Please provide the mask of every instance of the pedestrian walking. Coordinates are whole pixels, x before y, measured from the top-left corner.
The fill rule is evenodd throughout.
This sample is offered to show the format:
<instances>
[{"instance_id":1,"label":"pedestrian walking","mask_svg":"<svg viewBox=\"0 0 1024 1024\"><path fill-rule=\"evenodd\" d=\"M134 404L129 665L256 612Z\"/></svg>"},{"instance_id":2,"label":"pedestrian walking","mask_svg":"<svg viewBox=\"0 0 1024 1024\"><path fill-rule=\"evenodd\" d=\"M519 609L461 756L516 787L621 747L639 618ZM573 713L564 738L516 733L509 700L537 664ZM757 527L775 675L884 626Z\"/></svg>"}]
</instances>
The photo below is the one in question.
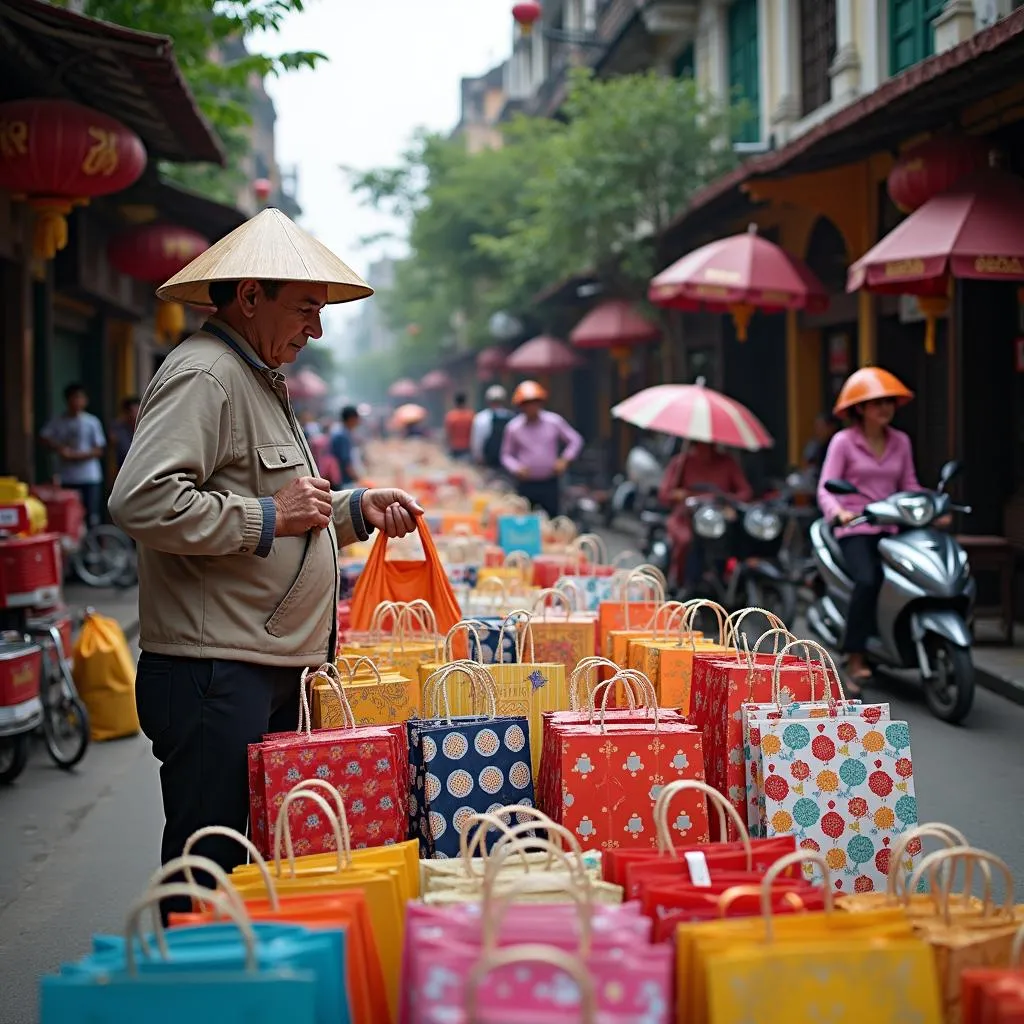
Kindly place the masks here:
<instances>
[{"instance_id":1,"label":"pedestrian walking","mask_svg":"<svg viewBox=\"0 0 1024 1024\"><path fill-rule=\"evenodd\" d=\"M247 747L267 733L297 728L300 671L334 659L337 639L338 549L378 529L395 538L413 531L422 509L408 493L391 489L334 491L317 473L311 451L290 403L281 366L293 362L308 341L322 336L321 311L325 305L365 298L373 291L337 257L275 209L267 209L209 249L157 290L162 299L215 307L216 313L171 352L143 395L136 434L110 498L111 516L139 545L140 656L136 688L139 719L159 761L165 823L161 851L163 863L180 855L185 840L201 826L220 824L244 832L248 816ZM230 870L246 857L235 844L212 837L197 844L196 851Z\"/></svg>"},{"instance_id":2,"label":"pedestrian walking","mask_svg":"<svg viewBox=\"0 0 1024 1024\"><path fill-rule=\"evenodd\" d=\"M450 456L455 460L464 461L470 457L471 451L471 434L475 415L467 406L467 396L461 392L454 395L454 408L447 413L444 420L444 428Z\"/></svg>"},{"instance_id":3,"label":"pedestrian walking","mask_svg":"<svg viewBox=\"0 0 1024 1024\"><path fill-rule=\"evenodd\" d=\"M583 438L563 417L544 408L548 398L548 392L536 381L523 381L513 394L513 403L520 411L506 427L502 442L501 459L503 467L517 480L519 494L553 518L560 513L560 479L568 467L579 455L583 447Z\"/></svg>"},{"instance_id":4,"label":"pedestrian walking","mask_svg":"<svg viewBox=\"0 0 1024 1024\"><path fill-rule=\"evenodd\" d=\"M474 417L471 433L471 452L474 462L495 472L502 471L501 452L505 430L515 415L507 408L508 396L505 388L500 385L491 385L485 393L486 407L478 412Z\"/></svg>"},{"instance_id":5,"label":"pedestrian walking","mask_svg":"<svg viewBox=\"0 0 1024 1024\"><path fill-rule=\"evenodd\" d=\"M136 395L131 395L123 399L121 406L121 415L113 424L111 430L115 446L116 463L118 471L123 464L135 433L140 403L140 398Z\"/></svg>"},{"instance_id":6,"label":"pedestrian walking","mask_svg":"<svg viewBox=\"0 0 1024 1024\"><path fill-rule=\"evenodd\" d=\"M101 461L107 442L101 421L87 410L89 398L84 386L78 383L71 383L64 389L65 411L45 424L40 436L43 445L54 453L56 474L62 486L78 493L84 506L88 525L93 526L100 522L102 515L104 473Z\"/></svg>"},{"instance_id":7,"label":"pedestrian walking","mask_svg":"<svg viewBox=\"0 0 1024 1024\"><path fill-rule=\"evenodd\" d=\"M340 482L343 486L355 484L361 477L361 464L356 443L355 432L360 423L360 416L356 406L348 405L341 410L339 424L332 432L330 440L330 450L339 468Z\"/></svg>"}]
</instances>

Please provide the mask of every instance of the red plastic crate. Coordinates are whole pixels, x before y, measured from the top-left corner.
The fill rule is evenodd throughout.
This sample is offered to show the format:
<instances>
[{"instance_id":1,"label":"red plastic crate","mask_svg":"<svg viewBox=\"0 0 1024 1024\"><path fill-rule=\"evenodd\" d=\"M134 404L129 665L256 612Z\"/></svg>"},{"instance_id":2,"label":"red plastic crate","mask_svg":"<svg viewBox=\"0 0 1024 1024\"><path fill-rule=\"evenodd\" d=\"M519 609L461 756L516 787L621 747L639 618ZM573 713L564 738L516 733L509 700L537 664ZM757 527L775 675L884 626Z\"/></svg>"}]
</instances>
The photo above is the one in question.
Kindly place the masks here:
<instances>
[{"instance_id":1,"label":"red plastic crate","mask_svg":"<svg viewBox=\"0 0 1024 1024\"><path fill-rule=\"evenodd\" d=\"M13 707L39 696L41 676L41 649L35 644L18 642L0 644L0 707Z\"/></svg>"},{"instance_id":2,"label":"red plastic crate","mask_svg":"<svg viewBox=\"0 0 1024 1024\"><path fill-rule=\"evenodd\" d=\"M75 491L51 485L36 485L31 488L31 494L45 505L48 519L47 530L52 533L58 533L77 545L86 532L86 522L85 509L79 494Z\"/></svg>"},{"instance_id":3,"label":"red plastic crate","mask_svg":"<svg viewBox=\"0 0 1024 1024\"><path fill-rule=\"evenodd\" d=\"M0 607L29 607L52 608L60 604L62 577L61 537L53 532L31 536L0 539Z\"/></svg>"}]
</instances>

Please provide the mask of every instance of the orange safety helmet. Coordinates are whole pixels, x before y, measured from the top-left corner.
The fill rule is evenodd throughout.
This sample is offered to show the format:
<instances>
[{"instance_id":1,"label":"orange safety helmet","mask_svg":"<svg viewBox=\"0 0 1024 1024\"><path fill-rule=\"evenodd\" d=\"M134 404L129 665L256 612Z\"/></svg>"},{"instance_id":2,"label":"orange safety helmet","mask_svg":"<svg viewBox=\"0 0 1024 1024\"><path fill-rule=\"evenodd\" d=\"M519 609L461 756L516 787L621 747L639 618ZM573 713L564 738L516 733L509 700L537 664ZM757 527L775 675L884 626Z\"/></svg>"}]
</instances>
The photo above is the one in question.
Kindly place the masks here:
<instances>
[{"instance_id":1,"label":"orange safety helmet","mask_svg":"<svg viewBox=\"0 0 1024 1024\"><path fill-rule=\"evenodd\" d=\"M527 380L519 384L514 393L512 401L515 406L518 406L528 402L537 401L546 402L549 396L545 388L535 381Z\"/></svg>"},{"instance_id":2,"label":"orange safety helmet","mask_svg":"<svg viewBox=\"0 0 1024 1024\"><path fill-rule=\"evenodd\" d=\"M881 368L869 366L857 370L844 382L833 409L834 414L840 415L865 402L887 398L893 398L900 406L913 399L914 395L896 376Z\"/></svg>"}]
</instances>

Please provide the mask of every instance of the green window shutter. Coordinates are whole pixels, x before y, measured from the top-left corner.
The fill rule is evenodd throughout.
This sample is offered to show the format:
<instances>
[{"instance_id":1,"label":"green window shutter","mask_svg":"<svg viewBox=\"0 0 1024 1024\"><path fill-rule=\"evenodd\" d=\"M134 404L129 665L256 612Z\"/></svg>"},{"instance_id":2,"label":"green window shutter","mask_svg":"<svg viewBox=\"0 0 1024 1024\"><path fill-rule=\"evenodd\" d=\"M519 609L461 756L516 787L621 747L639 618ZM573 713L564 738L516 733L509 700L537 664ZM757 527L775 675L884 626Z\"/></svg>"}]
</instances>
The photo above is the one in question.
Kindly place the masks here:
<instances>
[{"instance_id":1,"label":"green window shutter","mask_svg":"<svg viewBox=\"0 0 1024 1024\"><path fill-rule=\"evenodd\" d=\"M679 54L674 63L673 70L675 77L680 78L688 77L692 78L696 77L695 72L695 49L692 43Z\"/></svg>"},{"instance_id":2,"label":"green window shutter","mask_svg":"<svg viewBox=\"0 0 1024 1024\"><path fill-rule=\"evenodd\" d=\"M889 0L889 26L890 74L898 74L934 53L934 34L931 23L943 9L944 0Z\"/></svg>"},{"instance_id":3,"label":"green window shutter","mask_svg":"<svg viewBox=\"0 0 1024 1024\"><path fill-rule=\"evenodd\" d=\"M733 99L745 101L751 116L737 132L734 141L741 142L757 142L761 140L760 117L760 94L758 16L758 0L734 0L728 11L728 58L729 84Z\"/></svg>"}]
</instances>

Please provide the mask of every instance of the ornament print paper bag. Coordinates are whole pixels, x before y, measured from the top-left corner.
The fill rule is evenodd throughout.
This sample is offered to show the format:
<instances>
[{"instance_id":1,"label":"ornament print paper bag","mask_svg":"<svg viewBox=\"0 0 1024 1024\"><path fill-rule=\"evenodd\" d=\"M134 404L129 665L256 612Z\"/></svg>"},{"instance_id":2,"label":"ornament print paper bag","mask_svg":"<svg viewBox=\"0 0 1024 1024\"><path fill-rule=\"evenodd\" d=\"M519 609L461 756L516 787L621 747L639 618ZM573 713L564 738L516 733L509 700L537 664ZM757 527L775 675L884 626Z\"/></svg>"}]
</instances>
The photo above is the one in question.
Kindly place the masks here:
<instances>
[{"instance_id":1,"label":"ornament print paper bag","mask_svg":"<svg viewBox=\"0 0 1024 1024\"><path fill-rule=\"evenodd\" d=\"M801 846L823 853L838 892L872 892L886 888L890 849L900 835L919 822L907 721L880 721L874 724L857 717L780 720L761 723L760 750L764 820L767 836L795 834Z\"/></svg>"},{"instance_id":2,"label":"ornament print paper bag","mask_svg":"<svg viewBox=\"0 0 1024 1024\"><path fill-rule=\"evenodd\" d=\"M593 655L596 644L596 616L591 613L573 613L570 603L562 592L552 589L540 593L534 603L531 623L537 660L542 663L559 663L564 666L567 674L572 672L581 661Z\"/></svg>"}]
</instances>

